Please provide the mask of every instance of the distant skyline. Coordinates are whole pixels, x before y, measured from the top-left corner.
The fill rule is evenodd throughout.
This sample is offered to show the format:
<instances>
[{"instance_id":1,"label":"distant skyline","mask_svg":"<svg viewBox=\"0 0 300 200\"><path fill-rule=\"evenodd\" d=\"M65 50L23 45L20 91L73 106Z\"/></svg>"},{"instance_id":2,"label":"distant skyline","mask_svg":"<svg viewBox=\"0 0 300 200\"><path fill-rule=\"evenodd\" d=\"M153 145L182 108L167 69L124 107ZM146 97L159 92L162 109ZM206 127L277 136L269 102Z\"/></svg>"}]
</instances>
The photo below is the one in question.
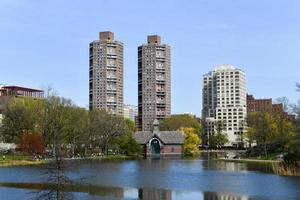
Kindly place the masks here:
<instances>
[{"instance_id":1,"label":"distant skyline","mask_svg":"<svg viewBox=\"0 0 300 200\"><path fill-rule=\"evenodd\" d=\"M241 1L233 0L222 1L218 0L168 0L162 1L158 0L146 1L134 0L130 1L114 0L88 0L84 1L76 0L0 0L0 83L37 88L45 87L49 85L56 89L59 95L72 99L79 106L88 107L88 69L89 43L98 38L99 31L111 31L115 33L115 39L124 43L124 103L137 105L137 47L145 42L148 35L157 34L161 36L163 44L171 45L172 114L190 112L200 116L202 104L201 85L202 76L219 64L230 64L246 72L247 92L258 98L276 98L284 96L288 97L291 102L296 102L299 97L294 84L300 81L300 1L296 0L245 0Z\"/></svg>"}]
</instances>

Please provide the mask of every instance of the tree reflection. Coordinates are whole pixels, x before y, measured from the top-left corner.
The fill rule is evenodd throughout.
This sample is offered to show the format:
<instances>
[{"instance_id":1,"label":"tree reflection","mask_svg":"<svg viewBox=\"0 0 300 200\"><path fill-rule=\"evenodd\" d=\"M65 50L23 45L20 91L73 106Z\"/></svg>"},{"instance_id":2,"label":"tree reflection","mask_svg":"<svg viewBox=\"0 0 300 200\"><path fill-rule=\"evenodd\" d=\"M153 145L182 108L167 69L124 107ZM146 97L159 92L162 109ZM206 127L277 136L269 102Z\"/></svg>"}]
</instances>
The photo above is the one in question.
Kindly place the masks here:
<instances>
[{"instance_id":1,"label":"tree reflection","mask_svg":"<svg viewBox=\"0 0 300 200\"><path fill-rule=\"evenodd\" d=\"M41 190L39 190L36 194L35 200L69 200L74 199L74 197L72 193L68 192L66 187L70 187L74 184L65 174L65 166L63 160L60 156L56 156L55 161L50 163L46 165L46 170L43 176L46 180L46 187Z\"/></svg>"}]
</instances>

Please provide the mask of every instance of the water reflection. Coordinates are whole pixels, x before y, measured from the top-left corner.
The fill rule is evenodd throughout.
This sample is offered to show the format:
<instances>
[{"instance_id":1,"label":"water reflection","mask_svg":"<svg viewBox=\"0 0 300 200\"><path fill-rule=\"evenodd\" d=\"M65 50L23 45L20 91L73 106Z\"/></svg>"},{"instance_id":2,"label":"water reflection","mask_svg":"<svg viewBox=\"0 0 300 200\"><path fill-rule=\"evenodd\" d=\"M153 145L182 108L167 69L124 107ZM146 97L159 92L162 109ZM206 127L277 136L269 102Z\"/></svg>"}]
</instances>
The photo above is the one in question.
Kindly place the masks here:
<instances>
[{"instance_id":1,"label":"water reflection","mask_svg":"<svg viewBox=\"0 0 300 200\"><path fill-rule=\"evenodd\" d=\"M250 198L246 196L235 195L231 194L220 193L214 192L204 192L204 196L203 199L206 200L250 200Z\"/></svg>"},{"instance_id":2,"label":"water reflection","mask_svg":"<svg viewBox=\"0 0 300 200\"><path fill-rule=\"evenodd\" d=\"M172 198L172 192L169 190L160 189L148 188L142 188L140 189L139 190L139 199L148 200L157 200L155 199L162 200L171 200Z\"/></svg>"},{"instance_id":3,"label":"water reflection","mask_svg":"<svg viewBox=\"0 0 300 200\"><path fill-rule=\"evenodd\" d=\"M269 173L273 173L272 167L272 163L250 163L252 162L246 163L231 162L225 161L215 160L216 158L223 157L223 154L212 152L208 153L202 153L201 158L204 162L203 163L203 168L206 170L218 170L234 172L247 172L252 171Z\"/></svg>"},{"instance_id":4,"label":"water reflection","mask_svg":"<svg viewBox=\"0 0 300 200\"><path fill-rule=\"evenodd\" d=\"M43 199L64 199L66 195L73 195L72 199L81 199L85 200L98 199L157 199L188 200L192 199L203 200L253 200L264 200L299 199L300 195L299 187L300 183L300 179L293 177L282 177L271 174L261 173L266 170L264 165L253 163L239 163L219 161L207 159L185 160L187 159L151 159L145 160L104 162L88 161L76 161L67 163L67 168L62 167L64 178L67 177L74 182L55 182L59 174L51 182L47 177L40 179L40 172L47 171L44 166L16 167L0 168L0 199L21 199L29 191L37 191L44 194L52 190L53 197ZM85 177L84 181L80 180Z\"/></svg>"},{"instance_id":5,"label":"water reflection","mask_svg":"<svg viewBox=\"0 0 300 200\"><path fill-rule=\"evenodd\" d=\"M182 191L154 188L138 188L140 189L132 188L108 187L93 185L68 184L60 189L60 194L73 194L72 196L64 195L49 195L39 196L39 199L56 199L61 200L74 199L79 196L76 194L85 193L85 198L82 194L80 198L81 199L91 199L87 196L110 197L116 199L129 199L152 200L188 200L192 199L203 200L265 200L262 198L251 198L247 196L243 195L236 195L217 192L186 191ZM4 187L20 189L24 189L34 191L39 190L48 191L52 189L55 185L47 183L0 183L0 187ZM28 199L32 199L32 196L28 196ZM45 194L51 194L46 192ZM7 198L9 199L9 195Z\"/></svg>"}]
</instances>

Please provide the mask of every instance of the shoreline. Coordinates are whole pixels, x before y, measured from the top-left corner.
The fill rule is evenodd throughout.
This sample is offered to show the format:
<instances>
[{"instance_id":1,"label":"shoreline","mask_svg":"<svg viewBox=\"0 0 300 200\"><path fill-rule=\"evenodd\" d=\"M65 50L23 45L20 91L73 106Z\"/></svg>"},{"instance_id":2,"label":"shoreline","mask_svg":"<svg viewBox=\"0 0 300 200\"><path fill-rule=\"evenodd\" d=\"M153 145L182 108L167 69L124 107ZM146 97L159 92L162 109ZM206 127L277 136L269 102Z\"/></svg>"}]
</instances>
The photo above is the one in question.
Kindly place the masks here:
<instances>
[{"instance_id":1,"label":"shoreline","mask_svg":"<svg viewBox=\"0 0 300 200\"><path fill-rule=\"evenodd\" d=\"M115 161L132 160L139 159L139 157L130 156L122 155L109 155L107 156L90 157L78 158L63 158L63 160L68 161L89 161L87 160L94 161ZM37 165L39 165L44 164L52 161L53 159L34 160L20 159L9 159L7 160L1 160L0 163L0 168L3 167L24 166Z\"/></svg>"},{"instance_id":2,"label":"shoreline","mask_svg":"<svg viewBox=\"0 0 300 200\"><path fill-rule=\"evenodd\" d=\"M215 159L218 161L232 162L245 163L278 163L282 161L276 160L269 160L253 159L246 159L248 158L242 159L230 159L224 158Z\"/></svg>"}]
</instances>

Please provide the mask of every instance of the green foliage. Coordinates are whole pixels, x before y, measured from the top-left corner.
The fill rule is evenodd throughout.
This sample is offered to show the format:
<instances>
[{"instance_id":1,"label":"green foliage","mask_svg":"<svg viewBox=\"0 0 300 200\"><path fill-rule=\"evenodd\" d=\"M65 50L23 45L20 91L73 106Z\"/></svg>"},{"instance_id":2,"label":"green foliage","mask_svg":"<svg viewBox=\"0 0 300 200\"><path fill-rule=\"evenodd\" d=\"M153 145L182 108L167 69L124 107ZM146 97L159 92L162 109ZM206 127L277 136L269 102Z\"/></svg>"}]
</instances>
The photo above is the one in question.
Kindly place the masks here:
<instances>
[{"instance_id":1,"label":"green foliage","mask_svg":"<svg viewBox=\"0 0 300 200\"><path fill-rule=\"evenodd\" d=\"M126 134L128 135L132 135L134 133L135 129L135 123L131 120L126 118L124 119L126 126Z\"/></svg>"},{"instance_id":2,"label":"green foliage","mask_svg":"<svg viewBox=\"0 0 300 200\"><path fill-rule=\"evenodd\" d=\"M277 133L277 128L275 122L275 121L271 116L271 115L267 113L257 112L252 112L254 113L249 113L247 118L248 126L252 128L253 132L253 135L256 140L257 144L263 144L264 146L264 151L266 158L267 156L267 143L270 143L274 141L274 139L278 132Z\"/></svg>"},{"instance_id":3,"label":"green foliage","mask_svg":"<svg viewBox=\"0 0 300 200\"><path fill-rule=\"evenodd\" d=\"M283 145L287 144L293 136L294 134L294 128L293 123L283 114L285 113L279 113L273 116L272 116L276 127L277 133L275 136L276 136L276 140L277 140Z\"/></svg>"},{"instance_id":4,"label":"green foliage","mask_svg":"<svg viewBox=\"0 0 300 200\"><path fill-rule=\"evenodd\" d=\"M284 157L284 161L288 163L289 162L300 161L300 152L298 151L294 151L296 152L291 152L287 153Z\"/></svg>"},{"instance_id":5,"label":"green foliage","mask_svg":"<svg viewBox=\"0 0 300 200\"><path fill-rule=\"evenodd\" d=\"M247 136L248 140L255 141L259 144L264 145L264 153L267 158L267 144L276 143L280 143L283 149L289 142L294 135L294 127L292 123L284 114L285 113L280 113L273 115L266 113L262 113L255 112L250 114L249 112L247 120L248 124L248 129Z\"/></svg>"},{"instance_id":6,"label":"green foliage","mask_svg":"<svg viewBox=\"0 0 300 200\"><path fill-rule=\"evenodd\" d=\"M216 134L210 135L209 138L209 144L210 148L220 148L225 145L225 144L229 142L228 137L227 135L223 133L224 125L222 121L217 121L216 124Z\"/></svg>"},{"instance_id":7,"label":"green foliage","mask_svg":"<svg viewBox=\"0 0 300 200\"><path fill-rule=\"evenodd\" d=\"M181 114L179 115L173 115L169 117L166 118L160 122L160 130L165 131L175 131L181 129L179 128L187 127L194 128L197 134L200 135L201 133L201 127L200 123L196 118L186 114Z\"/></svg>"},{"instance_id":8,"label":"green foliage","mask_svg":"<svg viewBox=\"0 0 300 200\"><path fill-rule=\"evenodd\" d=\"M209 141L210 147L213 148L220 148L225 145L225 144L229 142L227 135L220 132L216 134L210 136Z\"/></svg>"},{"instance_id":9,"label":"green foliage","mask_svg":"<svg viewBox=\"0 0 300 200\"><path fill-rule=\"evenodd\" d=\"M90 119L89 127L89 131L91 135L93 142L94 142L98 143L101 148L102 146L102 151L108 154L108 152L109 144L114 142L114 139L119 136L124 135L129 132L128 131L128 127L123 117L119 116L112 115L107 112L103 110L94 110L90 112L89 121Z\"/></svg>"},{"instance_id":10,"label":"green foliage","mask_svg":"<svg viewBox=\"0 0 300 200\"><path fill-rule=\"evenodd\" d=\"M22 145L22 149L26 149L23 144L27 143L31 145L29 134L41 133L46 144L54 156L59 157L63 154L74 155L79 151L87 154L90 149L92 153L96 147L102 148L102 152L108 152L108 148L119 148L127 154L135 154L140 151L140 146L135 142L131 136L134 131L135 127L133 122L120 116L113 115L103 110L94 110L90 112L83 108L77 107L71 100L53 95L48 95L46 99L40 100L29 98L13 98L8 105L4 113L3 124L1 127L1 138L4 138L6 142L18 143ZM120 143L120 137L124 140Z\"/></svg>"},{"instance_id":11,"label":"green foliage","mask_svg":"<svg viewBox=\"0 0 300 200\"><path fill-rule=\"evenodd\" d=\"M184 143L183 148L185 157L186 156L194 156L199 154L200 153L199 148L199 146L201 142L201 140L198 135L197 131L193 128L188 127L184 127L180 129L183 131L184 131Z\"/></svg>"},{"instance_id":12,"label":"green foliage","mask_svg":"<svg viewBox=\"0 0 300 200\"><path fill-rule=\"evenodd\" d=\"M119 138L119 145L121 152L125 153L128 156L137 156L141 154L142 150L141 145L137 143L133 137L128 135L124 135Z\"/></svg>"},{"instance_id":13,"label":"green foliage","mask_svg":"<svg viewBox=\"0 0 300 200\"><path fill-rule=\"evenodd\" d=\"M2 121L2 128L1 132L5 142L15 142L18 137L23 133L36 132L41 132L41 122L43 115L43 111L44 101L40 100L36 100L31 98L21 97L23 98L17 98L15 97L10 100L8 105L4 112L4 117Z\"/></svg>"}]
</instances>

